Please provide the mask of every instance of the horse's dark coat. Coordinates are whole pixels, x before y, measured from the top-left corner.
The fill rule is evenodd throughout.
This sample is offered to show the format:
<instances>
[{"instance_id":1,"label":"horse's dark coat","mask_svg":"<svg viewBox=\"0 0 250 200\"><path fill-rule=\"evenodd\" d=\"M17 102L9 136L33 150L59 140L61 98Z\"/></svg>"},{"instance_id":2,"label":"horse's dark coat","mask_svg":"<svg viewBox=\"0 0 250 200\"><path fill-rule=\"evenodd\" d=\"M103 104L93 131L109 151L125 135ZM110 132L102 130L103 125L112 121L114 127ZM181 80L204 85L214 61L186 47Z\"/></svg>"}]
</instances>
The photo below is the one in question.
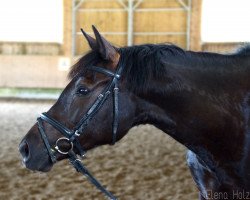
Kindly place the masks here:
<instances>
[{"instance_id":1,"label":"horse's dark coat","mask_svg":"<svg viewBox=\"0 0 250 200\"><path fill-rule=\"evenodd\" d=\"M122 74L120 100L120 115L119 140L123 137L131 127L140 124L152 124L170 135L188 148L187 161L194 179L201 193L200 199L211 199L219 194L224 194L225 199L240 199L234 194L241 193L247 195L250 190L250 80L250 46L246 45L234 53L226 55L211 53L186 51L173 45L163 44L157 45L147 44L136 46L111 49L115 59L114 49L117 51L118 65L124 65L124 70ZM107 80L92 73L86 72L85 68L94 65L100 65L112 69L116 60L105 60L102 52L107 53L111 48L103 38L102 45L92 44L93 50L83 57L74 65L69 74L71 82L66 88L59 100L49 111L52 116L67 125L72 126L85 111L87 106L92 102ZM82 144L87 150L95 146L109 143L111 118L110 113L111 105L109 101L95 118L93 123L82 137ZM92 91L92 95L80 99L75 96L75 91L79 84L88 87ZM28 143L32 143L32 137L41 142L35 135L36 130L34 126L25 138ZM51 141L56 141L55 135L51 134ZM39 168L30 164L30 169ZM96 41L91 39L90 44ZM99 49L103 47L105 51ZM47 127L52 132L51 127Z\"/></svg>"},{"instance_id":2,"label":"horse's dark coat","mask_svg":"<svg viewBox=\"0 0 250 200\"><path fill-rule=\"evenodd\" d=\"M230 197L232 191L243 190L250 191L250 132L249 128L250 92L250 46L246 45L234 53L226 55L211 53L185 51L173 45L154 45L150 44L130 47L120 48L121 62L119 63L126 66L123 73L127 88L131 91L162 108L176 123L176 130L170 133L156 122L145 121L138 121L137 124L146 123L151 123L168 133L177 140L186 146L190 150L187 156L189 166L196 182L203 195L212 196L207 190L212 190L215 192L228 192ZM88 61L83 57L71 71L71 77L83 71L84 65L88 66L92 64L92 60L99 62L101 58L96 60L98 53L92 52L87 55ZM89 59L92 55L95 59Z\"/></svg>"}]
</instances>

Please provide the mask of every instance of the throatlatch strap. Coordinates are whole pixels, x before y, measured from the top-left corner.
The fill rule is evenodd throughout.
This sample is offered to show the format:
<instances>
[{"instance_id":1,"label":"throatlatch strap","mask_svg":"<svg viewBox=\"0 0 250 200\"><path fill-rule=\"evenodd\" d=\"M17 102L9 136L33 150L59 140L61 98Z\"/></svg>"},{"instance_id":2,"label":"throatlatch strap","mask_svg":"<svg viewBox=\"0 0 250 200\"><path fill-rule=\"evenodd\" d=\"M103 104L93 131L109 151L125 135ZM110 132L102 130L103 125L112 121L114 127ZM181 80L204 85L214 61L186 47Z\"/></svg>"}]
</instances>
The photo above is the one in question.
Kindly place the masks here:
<instances>
[{"instance_id":1,"label":"throatlatch strap","mask_svg":"<svg viewBox=\"0 0 250 200\"><path fill-rule=\"evenodd\" d=\"M57 159L56 161L56 157L52 151L48 140L42 125L42 121L41 118L39 118L37 119L39 131L43 141L50 157L52 162L55 163L56 163Z\"/></svg>"},{"instance_id":2,"label":"throatlatch strap","mask_svg":"<svg viewBox=\"0 0 250 200\"><path fill-rule=\"evenodd\" d=\"M117 85L117 80L115 83L115 86L113 90L113 119L114 117L113 122L113 127L112 140L112 144L114 145L117 139L116 137L117 137L118 122L119 118L118 120L119 115L118 117L119 112L118 97L119 89Z\"/></svg>"}]
</instances>

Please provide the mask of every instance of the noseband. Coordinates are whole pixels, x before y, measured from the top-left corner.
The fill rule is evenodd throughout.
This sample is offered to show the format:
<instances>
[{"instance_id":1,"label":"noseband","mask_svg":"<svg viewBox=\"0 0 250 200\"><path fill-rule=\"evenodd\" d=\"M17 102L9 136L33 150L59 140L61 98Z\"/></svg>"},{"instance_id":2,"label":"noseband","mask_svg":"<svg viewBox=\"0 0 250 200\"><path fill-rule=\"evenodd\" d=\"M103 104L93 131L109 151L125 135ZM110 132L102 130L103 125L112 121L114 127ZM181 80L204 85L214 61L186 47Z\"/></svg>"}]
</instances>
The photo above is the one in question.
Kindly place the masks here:
<instances>
[{"instance_id":1,"label":"noseband","mask_svg":"<svg viewBox=\"0 0 250 200\"><path fill-rule=\"evenodd\" d=\"M94 66L86 69L91 70L96 72L101 73L112 78L110 82L106 87L99 95L92 105L73 129L69 129L53 118L46 113L42 113L37 120L38 124L38 128L42 139L47 150L52 163L54 163L57 161L55 151L61 154L68 155L70 162L75 168L79 172L86 176L91 183L93 184L108 197L115 200L116 198L108 191L91 175L87 169L81 162L77 155L78 153L82 158L85 153L84 149L81 146L78 137L83 134L85 129L90 121L96 114L103 105L108 98L111 93L113 93L113 115L112 138L112 144L115 144L117 136L118 120L118 115L119 111L118 106L118 92L119 94L118 82L120 79L122 68L119 64L117 71L114 73L111 71L100 67ZM53 147L50 144L43 125L43 121L48 123L51 125L64 136L58 139ZM66 150L61 148L59 144L63 142L69 145ZM77 149L77 154L73 149Z\"/></svg>"}]
</instances>

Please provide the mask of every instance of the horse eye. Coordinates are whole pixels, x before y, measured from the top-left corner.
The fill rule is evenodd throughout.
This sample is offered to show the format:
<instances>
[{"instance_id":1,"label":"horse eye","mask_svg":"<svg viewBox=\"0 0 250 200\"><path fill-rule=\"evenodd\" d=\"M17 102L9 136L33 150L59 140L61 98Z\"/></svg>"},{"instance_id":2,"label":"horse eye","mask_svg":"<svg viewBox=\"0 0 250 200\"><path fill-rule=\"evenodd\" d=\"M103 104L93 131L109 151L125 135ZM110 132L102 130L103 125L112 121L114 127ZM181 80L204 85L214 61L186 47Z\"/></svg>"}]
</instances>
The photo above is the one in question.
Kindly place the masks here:
<instances>
[{"instance_id":1,"label":"horse eye","mask_svg":"<svg viewBox=\"0 0 250 200\"><path fill-rule=\"evenodd\" d=\"M86 88L82 87L77 90L77 94L82 95L87 95L89 92L90 91Z\"/></svg>"}]
</instances>

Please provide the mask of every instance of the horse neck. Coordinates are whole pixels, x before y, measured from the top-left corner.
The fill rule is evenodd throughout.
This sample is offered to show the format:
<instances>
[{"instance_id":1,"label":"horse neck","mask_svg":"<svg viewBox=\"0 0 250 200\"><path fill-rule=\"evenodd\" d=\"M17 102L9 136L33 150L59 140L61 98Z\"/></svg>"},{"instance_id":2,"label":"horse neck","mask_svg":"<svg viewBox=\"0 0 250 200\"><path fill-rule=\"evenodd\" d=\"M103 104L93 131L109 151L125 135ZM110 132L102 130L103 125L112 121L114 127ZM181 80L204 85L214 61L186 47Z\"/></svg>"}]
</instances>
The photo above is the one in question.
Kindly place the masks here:
<instances>
[{"instance_id":1,"label":"horse neck","mask_svg":"<svg viewBox=\"0 0 250 200\"><path fill-rule=\"evenodd\" d=\"M188 63L188 66L181 65L179 61L171 65L171 63L168 65L170 74L174 72L175 76L160 80L150 80L149 84L152 87L146 92L141 94L137 94L139 99L138 113L138 117L135 124L141 124L148 123L153 125L172 136L175 139L194 151L205 145L214 155L215 151L221 151L216 146L215 142L222 137L223 133L227 132L227 136L232 138L225 138L221 143L225 150L228 146L234 137L238 134L242 134L242 128L238 124L242 124L239 107L236 107L237 103L240 103L250 91L250 82L248 79L250 73L249 58L240 59L238 56L226 56L215 54L208 54L204 55L197 53L189 52L194 57L187 57L184 63ZM230 155L237 156L235 152ZM239 147L242 141L238 141ZM209 144L204 144L206 140Z\"/></svg>"},{"instance_id":2,"label":"horse neck","mask_svg":"<svg viewBox=\"0 0 250 200\"><path fill-rule=\"evenodd\" d=\"M210 92L214 96L216 92L220 94L223 93L227 93L233 95L238 92L242 92L243 90L248 91L250 88L250 81L249 77L250 73L250 55L241 55L237 54L225 55L213 53L189 52L190 56L194 59L189 59L190 63L188 69L188 73L184 73L187 81L197 90L209 93Z\"/></svg>"}]
</instances>

